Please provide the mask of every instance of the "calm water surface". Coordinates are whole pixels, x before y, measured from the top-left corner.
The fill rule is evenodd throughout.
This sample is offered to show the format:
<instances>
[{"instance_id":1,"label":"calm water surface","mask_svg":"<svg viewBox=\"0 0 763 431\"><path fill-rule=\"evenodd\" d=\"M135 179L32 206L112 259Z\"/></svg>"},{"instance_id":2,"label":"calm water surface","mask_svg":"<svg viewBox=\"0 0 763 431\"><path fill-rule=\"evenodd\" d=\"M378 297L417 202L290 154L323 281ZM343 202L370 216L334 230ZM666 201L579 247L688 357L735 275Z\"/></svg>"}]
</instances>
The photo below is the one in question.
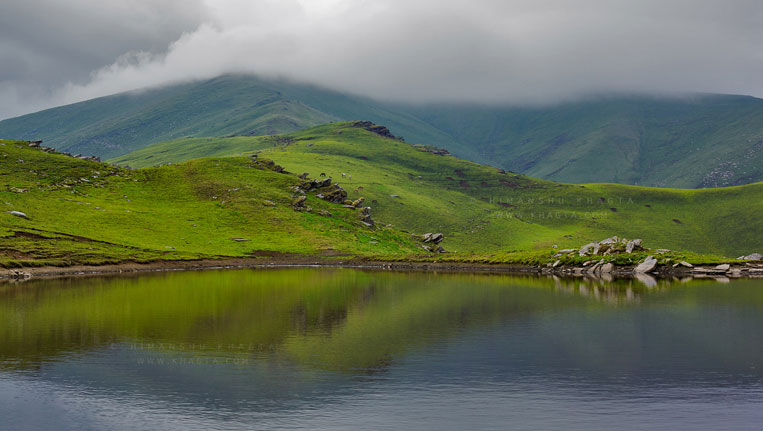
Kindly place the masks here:
<instances>
[{"instance_id":1,"label":"calm water surface","mask_svg":"<svg viewBox=\"0 0 763 431\"><path fill-rule=\"evenodd\" d=\"M763 419L763 280L663 282L563 280L495 275L370 272L346 269L286 269L167 273L131 277L37 280L19 284L0 284L0 430L62 430L354 429L678 430L761 430Z\"/></svg>"}]
</instances>

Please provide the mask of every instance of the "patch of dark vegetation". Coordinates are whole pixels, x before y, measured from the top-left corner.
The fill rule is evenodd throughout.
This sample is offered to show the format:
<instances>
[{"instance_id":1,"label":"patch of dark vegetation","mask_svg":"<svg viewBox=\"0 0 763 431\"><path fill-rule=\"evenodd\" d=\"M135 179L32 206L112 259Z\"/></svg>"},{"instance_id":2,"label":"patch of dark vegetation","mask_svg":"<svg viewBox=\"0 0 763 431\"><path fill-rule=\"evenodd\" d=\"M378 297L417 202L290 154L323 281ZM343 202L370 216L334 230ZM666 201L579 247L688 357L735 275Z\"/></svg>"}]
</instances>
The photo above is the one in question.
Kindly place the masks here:
<instances>
[{"instance_id":1,"label":"patch of dark vegetation","mask_svg":"<svg viewBox=\"0 0 763 431\"><path fill-rule=\"evenodd\" d=\"M468 182L464 180L461 180L459 183L460 186L465 189L470 189L470 186Z\"/></svg>"},{"instance_id":2,"label":"patch of dark vegetation","mask_svg":"<svg viewBox=\"0 0 763 431\"><path fill-rule=\"evenodd\" d=\"M456 175L463 178L464 176L465 178L465 175L463 171L458 169L454 171Z\"/></svg>"},{"instance_id":3,"label":"patch of dark vegetation","mask_svg":"<svg viewBox=\"0 0 763 431\"><path fill-rule=\"evenodd\" d=\"M673 222L677 224L684 224L678 219L672 219Z\"/></svg>"},{"instance_id":4,"label":"patch of dark vegetation","mask_svg":"<svg viewBox=\"0 0 763 431\"><path fill-rule=\"evenodd\" d=\"M652 208L650 204L645 204L644 206L648 208Z\"/></svg>"},{"instance_id":5,"label":"patch of dark vegetation","mask_svg":"<svg viewBox=\"0 0 763 431\"><path fill-rule=\"evenodd\" d=\"M617 208L613 207L609 209L611 210L609 211L616 212L618 211Z\"/></svg>"}]
</instances>

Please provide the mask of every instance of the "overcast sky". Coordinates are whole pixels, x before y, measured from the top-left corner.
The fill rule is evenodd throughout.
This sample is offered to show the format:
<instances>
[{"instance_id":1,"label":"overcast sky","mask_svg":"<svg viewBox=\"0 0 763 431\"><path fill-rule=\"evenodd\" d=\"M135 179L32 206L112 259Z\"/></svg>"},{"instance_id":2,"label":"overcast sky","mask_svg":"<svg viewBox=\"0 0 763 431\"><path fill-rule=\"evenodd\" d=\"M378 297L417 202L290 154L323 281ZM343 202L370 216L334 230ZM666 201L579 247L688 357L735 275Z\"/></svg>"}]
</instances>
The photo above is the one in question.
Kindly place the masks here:
<instances>
[{"instance_id":1,"label":"overcast sky","mask_svg":"<svg viewBox=\"0 0 763 431\"><path fill-rule=\"evenodd\" d=\"M210 77L235 71L283 77L383 99L415 102L460 101L519 104L557 102L591 94L618 92L674 93L679 92L707 92L763 95L763 0L136 0L0 0L0 118L142 87Z\"/></svg>"}]
</instances>

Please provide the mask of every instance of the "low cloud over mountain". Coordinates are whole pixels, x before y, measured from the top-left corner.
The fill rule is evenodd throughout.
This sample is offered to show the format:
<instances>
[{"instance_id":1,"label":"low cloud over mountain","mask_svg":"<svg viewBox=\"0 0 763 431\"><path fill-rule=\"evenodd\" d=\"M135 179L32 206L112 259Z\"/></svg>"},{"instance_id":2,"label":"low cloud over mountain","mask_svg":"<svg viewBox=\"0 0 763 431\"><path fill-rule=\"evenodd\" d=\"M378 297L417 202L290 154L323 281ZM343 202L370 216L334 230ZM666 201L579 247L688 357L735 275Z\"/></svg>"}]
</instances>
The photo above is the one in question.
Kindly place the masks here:
<instances>
[{"instance_id":1,"label":"low cloud over mountain","mask_svg":"<svg viewBox=\"0 0 763 431\"><path fill-rule=\"evenodd\" d=\"M451 1L265 0L121 1L69 0L65 6L51 0L5 0L0 8L0 118L122 91L231 73L253 73L268 77L284 77L381 99L416 102L475 102L521 104L551 103L591 94L704 92L735 93L763 96L763 25L763 4L754 0L579 0L457 0Z\"/></svg>"}]
</instances>

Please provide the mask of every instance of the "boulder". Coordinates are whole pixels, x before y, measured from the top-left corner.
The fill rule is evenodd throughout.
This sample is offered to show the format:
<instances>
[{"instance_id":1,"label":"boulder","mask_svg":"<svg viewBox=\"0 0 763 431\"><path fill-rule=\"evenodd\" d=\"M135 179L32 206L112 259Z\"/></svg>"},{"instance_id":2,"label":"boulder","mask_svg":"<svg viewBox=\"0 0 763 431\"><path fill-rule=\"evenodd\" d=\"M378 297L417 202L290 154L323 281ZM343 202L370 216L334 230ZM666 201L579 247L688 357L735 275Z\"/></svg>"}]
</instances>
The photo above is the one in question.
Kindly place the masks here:
<instances>
[{"instance_id":1,"label":"boulder","mask_svg":"<svg viewBox=\"0 0 763 431\"><path fill-rule=\"evenodd\" d=\"M614 269L614 265L611 263L606 263L601 266L600 271L602 273L612 273Z\"/></svg>"},{"instance_id":2,"label":"boulder","mask_svg":"<svg viewBox=\"0 0 763 431\"><path fill-rule=\"evenodd\" d=\"M741 256L737 259L750 260L763 260L763 255L759 253L753 253L745 256Z\"/></svg>"},{"instance_id":3,"label":"boulder","mask_svg":"<svg viewBox=\"0 0 763 431\"><path fill-rule=\"evenodd\" d=\"M649 255L645 260L635 267L634 272L639 273L647 273L655 269L657 265L657 259Z\"/></svg>"},{"instance_id":4,"label":"boulder","mask_svg":"<svg viewBox=\"0 0 763 431\"><path fill-rule=\"evenodd\" d=\"M717 270L726 271L730 269L730 265L728 264L722 264L715 266L714 269Z\"/></svg>"}]
</instances>

